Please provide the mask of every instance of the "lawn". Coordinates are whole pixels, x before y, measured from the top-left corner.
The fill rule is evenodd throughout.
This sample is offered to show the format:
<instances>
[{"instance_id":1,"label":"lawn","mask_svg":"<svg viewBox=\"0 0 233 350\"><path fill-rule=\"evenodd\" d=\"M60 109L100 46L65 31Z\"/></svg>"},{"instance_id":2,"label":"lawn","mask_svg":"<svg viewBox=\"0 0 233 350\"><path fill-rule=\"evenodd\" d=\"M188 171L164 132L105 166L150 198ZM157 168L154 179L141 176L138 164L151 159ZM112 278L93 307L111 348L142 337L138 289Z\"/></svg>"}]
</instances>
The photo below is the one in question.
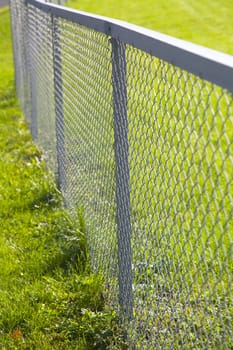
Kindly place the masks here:
<instances>
[{"instance_id":1,"label":"lawn","mask_svg":"<svg viewBox=\"0 0 233 350\"><path fill-rule=\"evenodd\" d=\"M70 0L68 5L77 9L127 21L166 34L212 48L226 53L233 54L233 28L232 24L233 10L233 2L230 0L222 0L221 3L217 0L197 0L190 2L183 0L175 0L159 1L149 0L145 2L140 0L118 0L117 3L113 0L90 1L88 0Z\"/></svg>"},{"instance_id":2,"label":"lawn","mask_svg":"<svg viewBox=\"0 0 233 350\"><path fill-rule=\"evenodd\" d=\"M18 105L15 94L13 60L11 49L11 38L9 16L9 11L6 7L0 10L0 170L1 174L0 185L0 327L0 346L1 350L20 349L68 349L106 349L113 338L114 317L113 313L105 308L102 295L102 285L101 278L91 273L87 261L86 241L84 236L85 225L79 214L80 220L74 218L63 208L61 196L56 187L53 176L49 173L42 154L32 142L30 133Z\"/></svg>"}]
</instances>

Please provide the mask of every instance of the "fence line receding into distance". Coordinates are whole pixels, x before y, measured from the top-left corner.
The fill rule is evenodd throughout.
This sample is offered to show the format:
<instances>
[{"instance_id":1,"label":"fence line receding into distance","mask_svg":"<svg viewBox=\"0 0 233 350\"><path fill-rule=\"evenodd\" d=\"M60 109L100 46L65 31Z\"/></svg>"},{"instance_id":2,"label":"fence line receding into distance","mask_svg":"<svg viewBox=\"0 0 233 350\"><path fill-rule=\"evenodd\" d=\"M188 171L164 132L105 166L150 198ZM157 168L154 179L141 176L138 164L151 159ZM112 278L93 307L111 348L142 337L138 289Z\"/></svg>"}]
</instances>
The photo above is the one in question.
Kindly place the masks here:
<instances>
[{"instance_id":1,"label":"fence line receding into distance","mask_svg":"<svg viewBox=\"0 0 233 350\"><path fill-rule=\"evenodd\" d=\"M86 220L88 242L93 270L104 276L107 300L119 312L127 330L130 348L141 349L232 349L233 343L232 321L233 305L232 297L233 165L233 57L142 28L112 19L81 12L36 0L11 0L11 11L17 94L34 139L44 152L50 167L56 177L66 203L73 209L82 209Z\"/></svg>"}]
</instances>

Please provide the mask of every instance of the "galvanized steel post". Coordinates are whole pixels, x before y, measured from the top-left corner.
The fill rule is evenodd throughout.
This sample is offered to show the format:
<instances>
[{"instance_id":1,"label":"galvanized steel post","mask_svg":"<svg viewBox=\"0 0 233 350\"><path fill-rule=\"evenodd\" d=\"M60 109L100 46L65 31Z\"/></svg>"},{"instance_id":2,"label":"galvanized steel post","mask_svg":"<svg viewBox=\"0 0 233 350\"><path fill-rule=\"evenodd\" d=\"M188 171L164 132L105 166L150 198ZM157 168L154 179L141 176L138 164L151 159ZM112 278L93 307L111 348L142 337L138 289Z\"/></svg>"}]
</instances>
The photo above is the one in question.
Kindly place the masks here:
<instances>
[{"instance_id":1,"label":"galvanized steel post","mask_svg":"<svg viewBox=\"0 0 233 350\"><path fill-rule=\"evenodd\" d=\"M53 60L54 86L55 108L56 139L57 165L57 183L58 187L64 194L66 187L66 168L65 145L65 129L64 122L63 99L62 71L61 45L60 44L60 36L59 19L53 15L51 16L52 26L52 38Z\"/></svg>"},{"instance_id":2,"label":"galvanized steel post","mask_svg":"<svg viewBox=\"0 0 233 350\"><path fill-rule=\"evenodd\" d=\"M38 130L37 109L37 76L36 61L33 53L33 49L32 47L33 43L30 36L29 21L29 17L28 4L29 3L25 2L26 10L25 8L26 16L26 20L27 32L24 34L27 35L28 47L29 54L27 55L29 66L29 83L31 91L31 97L30 95L31 103L31 125L30 125L32 137L34 141L36 141L38 137ZM37 33L37 30L34 32Z\"/></svg>"},{"instance_id":3,"label":"galvanized steel post","mask_svg":"<svg viewBox=\"0 0 233 350\"><path fill-rule=\"evenodd\" d=\"M117 220L118 255L119 281L119 301L122 314L127 320L131 320L133 315L133 303L132 280L131 236L130 217L130 185L128 157L129 155L128 130L127 101L126 70L125 44L113 38L111 39L112 47L112 72L113 94L114 122L114 139L115 151L116 173L116 204L117 208L116 212Z\"/></svg>"}]
</instances>

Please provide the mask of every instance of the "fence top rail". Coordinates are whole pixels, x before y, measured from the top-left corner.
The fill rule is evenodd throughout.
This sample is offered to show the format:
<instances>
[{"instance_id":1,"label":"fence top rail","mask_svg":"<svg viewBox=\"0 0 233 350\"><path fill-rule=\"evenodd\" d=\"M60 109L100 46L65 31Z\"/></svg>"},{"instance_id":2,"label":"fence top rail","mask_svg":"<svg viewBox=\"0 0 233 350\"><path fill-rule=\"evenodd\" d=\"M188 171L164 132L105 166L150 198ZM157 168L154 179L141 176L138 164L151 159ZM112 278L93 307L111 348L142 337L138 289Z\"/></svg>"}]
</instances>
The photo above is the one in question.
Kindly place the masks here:
<instances>
[{"instance_id":1,"label":"fence top rail","mask_svg":"<svg viewBox=\"0 0 233 350\"><path fill-rule=\"evenodd\" d=\"M46 3L42 0L25 0L25 2L55 16L71 21L107 35L148 53L171 64L189 72L203 79L227 89L233 93L233 56L210 49L179 39L163 34L119 20L71 9L50 3Z\"/></svg>"}]
</instances>

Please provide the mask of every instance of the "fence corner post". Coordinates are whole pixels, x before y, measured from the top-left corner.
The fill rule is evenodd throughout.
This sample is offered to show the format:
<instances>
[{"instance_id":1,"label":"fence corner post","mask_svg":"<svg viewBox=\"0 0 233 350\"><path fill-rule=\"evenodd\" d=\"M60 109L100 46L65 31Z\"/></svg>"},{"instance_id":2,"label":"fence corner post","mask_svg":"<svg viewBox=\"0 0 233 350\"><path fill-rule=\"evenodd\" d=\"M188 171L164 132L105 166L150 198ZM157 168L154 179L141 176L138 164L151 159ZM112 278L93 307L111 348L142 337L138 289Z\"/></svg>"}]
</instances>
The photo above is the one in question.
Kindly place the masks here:
<instances>
[{"instance_id":1,"label":"fence corner post","mask_svg":"<svg viewBox=\"0 0 233 350\"><path fill-rule=\"evenodd\" d=\"M127 102L126 68L125 47L124 43L113 38L111 39L112 49L112 73L113 95L114 123L114 141L115 153L116 175L116 209L117 229L118 251L119 287L119 302L121 311L123 318L129 321L132 320L133 314L132 270L131 241L130 208L130 182L128 158L129 154L128 129Z\"/></svg>"}]
</instances>

